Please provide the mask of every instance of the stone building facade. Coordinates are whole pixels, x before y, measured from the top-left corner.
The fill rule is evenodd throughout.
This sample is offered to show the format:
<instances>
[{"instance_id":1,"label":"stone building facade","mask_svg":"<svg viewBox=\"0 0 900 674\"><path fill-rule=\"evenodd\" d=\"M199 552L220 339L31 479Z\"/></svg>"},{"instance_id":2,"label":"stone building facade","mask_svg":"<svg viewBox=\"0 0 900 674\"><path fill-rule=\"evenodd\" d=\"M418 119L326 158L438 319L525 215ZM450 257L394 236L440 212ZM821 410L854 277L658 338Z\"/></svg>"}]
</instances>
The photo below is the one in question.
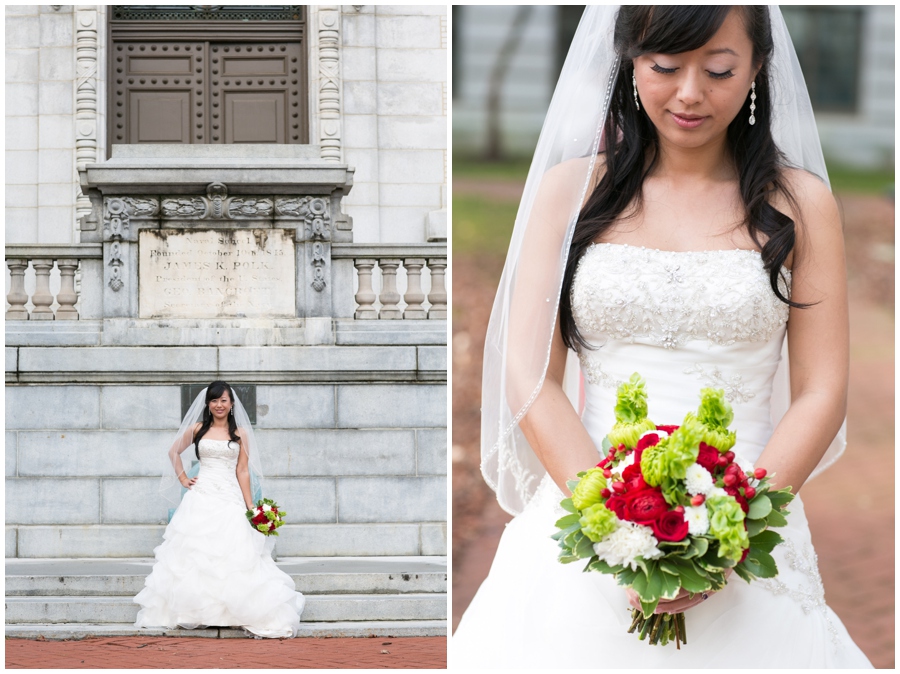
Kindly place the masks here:
<instances>
[{"instance_id":1,"label":"stone building facade","mask_svg":"<svg viewBox=\"0 0 900 674\"><path fill-rule=\"evenodd\" d=\"M180 114L177 90L135 109L141 90L119 95L117 80L141 76L126 47L185 45L184 18L155 15L159 42L111 42L114 6L6 6L6 248L7 272L6 371L6 557L28 558L148 557L159 543L169 511L157 492L160 461L197 386L219 378L243 388L263 454L268 493L291 514L276 545L277 556L440 556L446 554L446 291L447 15L444 6L283 6L299 32L289 40L304 68L303 133L290 139L291 98L269 91L247 98L250 113L285 121L282 143L254 140L251 123L245 144L213 141L214 87L195 74L182 99L188 125L197 106L212 110L203 141L175 135L167 118L147 128L149 143L115 141L122 107L131 115ZM195 262L246 235L245 256L279 254L286 265L280 277L244 257L246 275L151 275L150 250ZM208 27L224 45L242 45L236 31L222 39L221 17L209 17ZM154 76L174 80L175 58L155 63ZM262 53L268 26L247 24ZM152 303L174 293L187 297L184 302Z\"/></svg>"}]
</instances>

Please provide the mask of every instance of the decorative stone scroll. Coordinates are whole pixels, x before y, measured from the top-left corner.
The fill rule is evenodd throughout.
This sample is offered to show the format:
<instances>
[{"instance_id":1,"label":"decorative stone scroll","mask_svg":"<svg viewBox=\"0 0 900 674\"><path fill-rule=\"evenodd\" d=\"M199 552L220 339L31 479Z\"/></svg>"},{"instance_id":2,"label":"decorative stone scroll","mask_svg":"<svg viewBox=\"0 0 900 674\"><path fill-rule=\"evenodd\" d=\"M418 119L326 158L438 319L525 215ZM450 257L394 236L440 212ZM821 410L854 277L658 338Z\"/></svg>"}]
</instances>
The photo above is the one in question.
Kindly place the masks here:
<instances>
[{"instance_id":1,"label":"decorative stone scroll","mask_svg":"<svg viewBox=\"0 0 900 674\"><path fill-rule=\"evenodd\" d=\"M169 197L163 199L161 205L162 218L177 220L230 220L267 219L271 217L274 209L273 200L269 198L245 197L228 197L226 184L215 182L207 185L207 196Z\"/></svg>"}]
</instances>

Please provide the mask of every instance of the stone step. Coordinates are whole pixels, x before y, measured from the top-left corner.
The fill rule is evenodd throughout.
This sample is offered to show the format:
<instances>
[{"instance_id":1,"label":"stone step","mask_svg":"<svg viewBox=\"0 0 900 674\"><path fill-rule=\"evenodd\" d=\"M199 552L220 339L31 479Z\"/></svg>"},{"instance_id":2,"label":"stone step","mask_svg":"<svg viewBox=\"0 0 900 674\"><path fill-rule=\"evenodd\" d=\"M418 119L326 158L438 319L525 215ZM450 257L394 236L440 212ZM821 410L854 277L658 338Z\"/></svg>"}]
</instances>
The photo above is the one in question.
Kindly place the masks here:
<instances>
[{"instance_id":1,"label":"stone step","mask_svg":"<svg viewBox=\"0 0 900 674\"><path fill-rule=\"evenodd\" d=\"M92 637L112 637L125 636L148 637L168 636L177 637L235 638L246 638L250 635L243 630L234 628L211 628L191 630L181 629L150 628L138 629L128 623L82 624L6 624L6 638L61 640L74 640ZM447 624L445 620L415 620L393 621L381 621L333 622L302 622L297 637L414 637L447 636Z\"/></svg>"},{"instance_id":2,"label":"stone step","mask_svg":"<svg viewBox=\"0 0 900 674\"><path fill-rule=\"evenodd\" d=\"M373 594L309 595L301 618L305 622L325 622L403 620L444 620L447 614L447 595L436 593L409 593L405 594ZM6 624L101 623L134 623L139 607L128 597L84 596L6 596L5 601Z\"/></svg>"},{"instance_id":3,"label":"stone step","mask_svg":"<svg viewBox=\"0 0 900 674\"><path fill-rule=\"evenodd\" d=\"M440 593L446 593L447 581L446 557L376 557L360 558L344 557L328 558L315 557L311 558L282 558L276 564L294 579L297 590L305 595ZM6 596L134 596L141 590L153 564L153 558L115 559L6 559Z\"/></svg>"}]
</instances>

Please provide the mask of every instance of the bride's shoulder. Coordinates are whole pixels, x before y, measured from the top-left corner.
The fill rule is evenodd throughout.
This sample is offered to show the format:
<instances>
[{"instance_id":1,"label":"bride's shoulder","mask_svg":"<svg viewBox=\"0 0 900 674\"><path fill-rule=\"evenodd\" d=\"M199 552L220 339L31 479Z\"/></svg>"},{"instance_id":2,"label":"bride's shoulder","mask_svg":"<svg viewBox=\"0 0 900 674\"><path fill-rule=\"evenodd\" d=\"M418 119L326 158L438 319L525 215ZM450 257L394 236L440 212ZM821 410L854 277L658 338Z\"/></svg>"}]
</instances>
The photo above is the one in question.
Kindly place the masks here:
<instances>
[{"instance_id":1,"label":"bride's shoulder","mask_svg":"<svg viewBox=\"0 0 900 674\"><path fill-rule=\"evenodd\" d=\"M581 157L567 160L555 165L546 171L542 177L539 189L539 197L552 200L561 204L570 204L572 199L581 197L583 203L598 184L606 169L605 155L601 153L594 156Z\"/></svg>"},{"instance_id":2,"label":"bride's shoulder","mask_svg":"<svg viewBox=\"0 0 900 674\"><path fill-rule=\"evenodd\" d=\"M836 202L829 188L821 178L803 169L791 168L782 168L781 178L787 191L776 191L772 198L772 205L789 216L804 229L816 228L839 222L839 216Z\"/></svg>"}]
</instances>

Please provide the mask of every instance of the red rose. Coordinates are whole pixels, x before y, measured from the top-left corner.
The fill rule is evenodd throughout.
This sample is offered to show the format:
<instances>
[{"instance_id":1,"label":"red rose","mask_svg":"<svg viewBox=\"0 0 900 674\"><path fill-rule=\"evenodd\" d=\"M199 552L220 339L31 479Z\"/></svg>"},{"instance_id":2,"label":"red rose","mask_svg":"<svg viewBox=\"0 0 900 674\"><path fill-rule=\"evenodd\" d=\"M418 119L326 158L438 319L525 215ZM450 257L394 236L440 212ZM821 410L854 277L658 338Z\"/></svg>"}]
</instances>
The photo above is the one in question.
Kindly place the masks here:
<instances>
[{"instance_id":1,"label":"red rose","mask_svg":"<svg viewBox=\"0 0 900 674\"><path fill-rule=\"evenodd\" d=\"M614 495L608 499L605 504L608 509L616 513L619 519L626 520L624 512L626 503L624 498L619 495Z\"/></svg>"},{"instance_id":2,"label":"red rose","mask_svg":"<svg viewBox=\"0 0 900 674\"><path fill-rule=\"evenodd\" d=\"M639 464L632 464L626 468L622 473L622 477L628 490L639 490L647 488L647 485L643 478Z\"/></svg>"},{"instance_id":3,"label":"red rose","mask_svg":"<svg viewBox=\"0 0 900 674\"><path fill-rule=\"evenodd\" d=\"M699 444L699 450L698 457L696 462L712 474L716 467L718 459L720 455L717 449L702 442Z\"/></svg>"},{"instance_id":4,"label":"red rose","mask_svg":"<svg viewBox=\"0 0 900 674\"><path fill-rule=\"evenodd\" d=\"M640 438L636 446L636 451L642 451L648 447L653 446L659 443L660 439L658 434L650 433Z\"/></svg>"},{"instance_id":5,"label":"red rose","mask_svg":"<svg viewBox=\"0 0 900 674\"><path fill-rule=\"evenodd\" d=\"M641 524L647 524L654 522L666 512L668 506L659 488L646 488L627 493L624 498L626 502L624 519Z\"/></svg>"},{"instance_id":6,"label":"red rose","mask_svg":"<svg viewBox=\"0 0 900 674\"><path fill-rule=\"evenodd\" d=\"M658 425L657 430L663 431L670 435L680 427L677 425Z\"/></svg>"},{"instance_id":7,"label":"red rose","mask_svg":"<svg viewBox=\"0 0 900 674\"><path fill-rule=\"evenodd\" d=\"M749 552L749 548L748 548L744 550L741 558L739 562L739 563L744 562Z\"/></svg>"},{"instance_id":8,"label":"red rose","mask_svg":"<svg viewBox=\"0 0 900 674\"><path fill-rule=\"evenodd\" d=\"M655 536L661 541L682 541L688 534L688 525L684 518L682 513L673 510L664 513L659 519L651 523Z\"/></svg>"}]
</instances>

